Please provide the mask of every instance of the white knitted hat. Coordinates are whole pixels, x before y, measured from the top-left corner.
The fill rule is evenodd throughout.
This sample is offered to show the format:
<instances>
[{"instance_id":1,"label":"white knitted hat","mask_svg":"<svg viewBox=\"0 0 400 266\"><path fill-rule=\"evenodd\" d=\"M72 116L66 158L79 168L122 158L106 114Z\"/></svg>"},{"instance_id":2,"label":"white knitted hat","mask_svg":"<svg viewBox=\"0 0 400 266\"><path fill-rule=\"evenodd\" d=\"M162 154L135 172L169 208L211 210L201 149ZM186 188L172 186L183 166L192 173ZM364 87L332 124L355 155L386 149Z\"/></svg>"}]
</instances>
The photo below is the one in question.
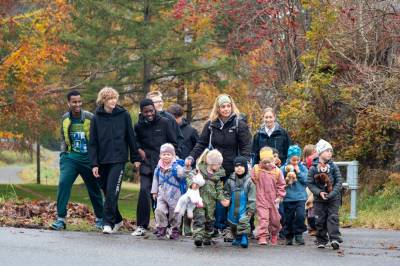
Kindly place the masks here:
<instances>
[{"instance_id":1,"label":"white knitted hat","mask_svg":"<svg viewBox=\"0 0 400 266\"><path fill-rule=\"evenodd\" d=\"M223 161L223 159L222 155L218 150L214 149L214 150L209 151L206 156L206 163L209 164L221 165Z\"/></svg>"},{"instance_id":2,"label":"white knitted hat","mask_svg":"<svg viewBox=\"0 0 400 266\"><path fill-rule=\"evenodd\" d=\"M333 149L331 145L331 144L326 141L322 139L320 139L316 145L316 150L318 154L320 154L325 151L329 149L330 149L334 150Z\"/></svg>"},{"instance_id":3,"label":"white knitted hat","mask_svg":"<svg viewBox=\"0 0 400 266\"><path fill-rule=\"evenodd\" d=\"M169 143L167 143L163 144L160 148L160 153L163 153L167 152L172 154L175 155L175 149L173 145Z\"/></svg>"}]
</instances>

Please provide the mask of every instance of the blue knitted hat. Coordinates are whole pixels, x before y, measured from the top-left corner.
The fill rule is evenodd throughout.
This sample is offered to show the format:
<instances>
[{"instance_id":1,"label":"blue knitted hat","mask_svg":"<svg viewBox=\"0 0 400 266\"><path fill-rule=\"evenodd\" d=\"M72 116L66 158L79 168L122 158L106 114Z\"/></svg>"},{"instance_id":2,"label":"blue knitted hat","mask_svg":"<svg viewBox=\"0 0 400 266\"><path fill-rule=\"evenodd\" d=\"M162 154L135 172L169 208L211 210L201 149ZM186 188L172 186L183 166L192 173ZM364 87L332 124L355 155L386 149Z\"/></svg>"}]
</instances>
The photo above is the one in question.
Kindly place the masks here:
<instances>
[{"instance_id":1,"label":"blue knitted hat","mask_svg":"<svg viewBox=\"0 0 400 266\"><path fill-rule=\"evenodd\" d=\"M300 158L301 156L301 148L297 145L293 145L291 146L290 146L288 150L287 161L288 161L294 156L296 156Z\"/></svg>"}]
</instances>

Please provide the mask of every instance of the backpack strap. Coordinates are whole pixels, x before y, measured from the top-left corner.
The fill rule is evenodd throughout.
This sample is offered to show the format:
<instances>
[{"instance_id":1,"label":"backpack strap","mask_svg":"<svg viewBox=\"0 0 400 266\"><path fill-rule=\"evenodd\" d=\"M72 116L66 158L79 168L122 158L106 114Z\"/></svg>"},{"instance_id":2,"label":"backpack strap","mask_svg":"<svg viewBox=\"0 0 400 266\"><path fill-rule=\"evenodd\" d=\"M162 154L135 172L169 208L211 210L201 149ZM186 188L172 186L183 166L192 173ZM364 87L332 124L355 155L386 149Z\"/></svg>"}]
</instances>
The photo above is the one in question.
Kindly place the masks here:
<instances>
[{"instance_id":1,"label":"backpack strap","mask_svg":"<svg viewBox=\"0 0 400 266\"><path fill-rule=\"evenodd\" d=\"M157 167L156 176L161 182L159 182L159 186L160 185L163 183L167 183L167 184L180 189L180 186L171 182L170 179L173 175L172 173L170 176L165 175L161 173L160 167ZM176 179L177 181L179 180L177 179Z\"/></svg>"},{"instance_id":2,"label":"backpack strap","mask_svg":"<svg viewBox=\"0 0 400 266\"><path fill-rule=\"evenodd\" d=\"M278 168L276 168L273 173L274 177L275 175L274 181L275 179L275 183L277 183L280 178L281 172L282 171ZM260 170L259 166L257 163L254 167L254 177L256 181L258 178L259 172L262 171L267 171L265 170Z\"/></svg>"},{"instance_id":3,"label":"backpack strap","mask_svg":"<svg viewBox=\"0 0 400 266\"><path fill-rule=\"evenodd\" d=\"M208 149L211 150L213 149L212 143L212 139L213 131L211 126L211 122L210 120L208 127L208 128L210 132L209 140Z\"/></svg>"}]
</instances>

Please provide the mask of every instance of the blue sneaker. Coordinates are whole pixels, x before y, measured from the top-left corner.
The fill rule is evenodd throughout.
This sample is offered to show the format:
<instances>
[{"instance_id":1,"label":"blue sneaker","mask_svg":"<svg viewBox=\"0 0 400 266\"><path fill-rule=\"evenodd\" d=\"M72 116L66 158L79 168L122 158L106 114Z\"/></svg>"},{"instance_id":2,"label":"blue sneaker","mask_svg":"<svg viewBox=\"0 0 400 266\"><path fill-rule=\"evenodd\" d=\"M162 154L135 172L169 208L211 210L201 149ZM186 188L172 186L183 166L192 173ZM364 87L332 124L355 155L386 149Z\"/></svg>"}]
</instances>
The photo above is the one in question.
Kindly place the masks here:
<instances>
[{"instance_id":1,"label":"blue sneaker","mask_svg":"<svg viewBox=\"0 0 400 266\"><path fill-rule=\"evenodd\" d=\"M242 237L241 236L237 236L232 242L232 245L235 246L239 246L241 242Z\"/></svg>"},{"instance_id":2,"label":"blue sneaker","mask_svg":"<svg viewBox=\"0 0 400 266\"><path fill-rule=\"evenodd\" d=\"M66 228L66 224L64 220L58 219L54 222L54 223L50 225L50 228L54 230L65 230Z\"/></svg>"},{"instance_id":3,"label":"blue sneaker","mask_svg":"<svg viewBox=\"0 0 400 266\"><path fill-rule=\"evenodd\" d=\"M248 246L248 238L247 234L243 234L241 239L240 246L243 248L247 248Z\"/></svg>"},{"instance_id":4,"label":"blue sneaker","mask_svg":"<svg viewBox=\"0 0 400 266\"><path fill-rule=\"evenodd\" d=\"M95 228L99 230L102 230L104 225L103 218L96 218L95 221Z\"/></svg>"}]
</instances>

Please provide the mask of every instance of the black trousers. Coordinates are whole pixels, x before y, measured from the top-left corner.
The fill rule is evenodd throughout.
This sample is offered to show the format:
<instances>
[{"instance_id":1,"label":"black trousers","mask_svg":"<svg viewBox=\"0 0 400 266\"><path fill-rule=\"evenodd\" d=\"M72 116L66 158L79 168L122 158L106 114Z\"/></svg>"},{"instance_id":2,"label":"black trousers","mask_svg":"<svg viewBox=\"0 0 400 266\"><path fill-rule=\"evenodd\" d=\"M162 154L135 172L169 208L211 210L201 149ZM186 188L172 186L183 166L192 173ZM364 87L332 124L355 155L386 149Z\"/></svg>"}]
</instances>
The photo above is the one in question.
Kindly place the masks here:
<instances>
[{"instance_id":1,"label":"black trousers","mask_svg":"<svg viewBox=\"0 0 400 266\"><path fill-rule=\"evenodd\" d=\"M150 212L152 208L154 213L155 202L151 196L151 189L152 185L153 177L152 175L141 175L140 178L140 189L138 201L137 206L137 225L147 229L149 225L150 221Z\"/></svg>"},{"instance_id":2,"label":"black trousers","mask_svg":"<svg viewBox=\"0 0 400 266\"><path fill-rule=\"evenodd\" d=\"M316 237L318 242L325 243L329 241L336 240L340 240L339 221L339 215L338 215L340 203L340 199L335 199L337 200L332 200L323 202L317 201L319 202L314 202L314 211L316 222L316 226L317 232Z\"/></svg>"},{"instance_id":3,"label":"black trousers","mask_svg":"<svg viewBox=\"0 0 400 266\"><path fill-rule=\"evenodd\" d=\"M291 239L296 235L300 235L307 230L307 228L305 224L305 201L296 201L292 202L283 202L284 210L285 221L284 228L284 232L286 239Z\"/></svg>"},{"instance_id":4,"label":"black trousers","mask_svg":"<svg viewBox=\"0 0 400 266\"><path fill-rule=\"evenodd\" d=\"M125 163L116 163L114 164L105 164L99 166L100 182L101 187L105 196L104 207L104 225L108 225L112 227L116 224L122 221L122 217L119 211L118 206L118 200L121 188L122 179L124 174L125 168Z\"/></svg>"}]
</instances>

